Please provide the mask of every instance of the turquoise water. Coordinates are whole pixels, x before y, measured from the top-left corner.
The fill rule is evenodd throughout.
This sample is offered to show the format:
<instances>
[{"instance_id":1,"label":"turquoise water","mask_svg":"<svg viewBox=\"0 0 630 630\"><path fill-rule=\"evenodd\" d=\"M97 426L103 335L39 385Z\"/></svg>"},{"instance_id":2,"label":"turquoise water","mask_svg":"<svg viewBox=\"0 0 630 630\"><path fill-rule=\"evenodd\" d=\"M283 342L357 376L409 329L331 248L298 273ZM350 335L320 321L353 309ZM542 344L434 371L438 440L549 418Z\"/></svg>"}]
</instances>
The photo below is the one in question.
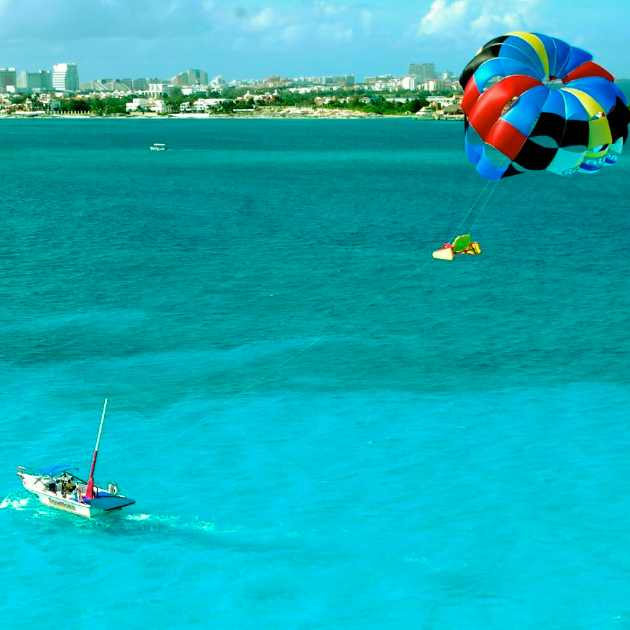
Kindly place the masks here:
<instances>
[{"instance_id":1,"label":"turquoise water","mask_svg":"<svg viewBox=\"0 0 630 630\"><path fill-rule=\"evenodd\" d=\"M630 234L627 229L630 155L601 174L564 179L544 173L515 177L488 188L462 157L461 125L396 119L363 121L11 120L1 122L0 393L2 451L0 527L3 628L252 628L484 630L630 628L628 404ZM39 466L60 461L74 462L87 476L103 401L109 399L96 480L115 480L138 504L109 518L91 521L43 507L22 489L13 465ZM431 251L472 226L484 255L443 262L432 260ZM166 142L166 154L147 151L153 142Z\"/></svg>"}]
</instances>

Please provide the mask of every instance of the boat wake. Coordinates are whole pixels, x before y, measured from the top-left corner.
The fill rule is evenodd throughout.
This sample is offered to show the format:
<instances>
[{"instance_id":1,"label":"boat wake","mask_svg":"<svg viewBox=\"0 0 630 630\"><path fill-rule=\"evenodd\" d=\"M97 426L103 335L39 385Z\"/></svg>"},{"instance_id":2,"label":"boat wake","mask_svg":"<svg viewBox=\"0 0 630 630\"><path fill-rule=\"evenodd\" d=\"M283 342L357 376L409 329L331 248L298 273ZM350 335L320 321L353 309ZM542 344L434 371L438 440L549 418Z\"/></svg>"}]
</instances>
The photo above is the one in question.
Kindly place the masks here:
<instances>
[{"instance_id":1,"label":"boat wake","mask_svg":"<svg viewBox=\"0 0 630 630\"><path fill-rule=\"evenodd\" d=\"M53 517L59 515L58 511L42 504L37 498L27 493L25 497L23 493L8 493L0 503L0 509L5 509L15 511L26 512L33 517L49 516ZM68 514L68 516L75 518L77 516Z\"/></svg>"},{"instance_id":2,"label":"boat wake","mask_svg":"<svg viewBox=\"0 0 630 630\"><path fill-rule=\"evenodd\" d=\"M111 535L159 539L163 538L170 541L177 540L185 546L230 550L245 553L255 553L280 550L291 552L310 544L310 534L289 531L280 523L270 525L263 531L253 531L241 526L229 527L217 527L214 522L194 517L190 518L173 515L163 515L140 513L118 513L86 519L78 515L60 511L40 503L36 497L17 492L6 495L0 503L0 509L19 512L25 512L24 516L35 519L48 518L70 522L79 527L103 531Z\"/></svg>"},{"instance_id":3,"label":"boat wake","mask_svg":"<svg viewBox=\"0 0 630 630\"><path fill-rule=\"evenodd\" d=\"M22 511L26 510L26 507L29 502L29 497L23 498L15 493L10 493L5 497L0 504L0 509L8 509L6 508Z\"/></svg>"}]
</instances>

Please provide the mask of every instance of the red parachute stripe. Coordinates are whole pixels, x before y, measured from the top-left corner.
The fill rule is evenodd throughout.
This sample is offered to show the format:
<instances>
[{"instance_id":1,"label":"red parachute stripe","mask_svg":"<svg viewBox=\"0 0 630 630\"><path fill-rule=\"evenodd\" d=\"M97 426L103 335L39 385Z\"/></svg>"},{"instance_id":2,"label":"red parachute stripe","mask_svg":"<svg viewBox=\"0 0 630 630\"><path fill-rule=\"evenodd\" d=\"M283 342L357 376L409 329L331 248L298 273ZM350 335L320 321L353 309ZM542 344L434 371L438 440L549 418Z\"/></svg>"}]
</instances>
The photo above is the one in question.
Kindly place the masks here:
<instances>
[{"instance_id":1,"label":"red parachute stripe","mask_svg":"<svg viewBox=\"0 0 630 630\"><path fill-rule=\"evenodd\" d=\"M537 79L523 75L511 75L501 80L481 95L469 114L469 122L482 139L486 140L488 134L499 118L504 108L511 99L519 96L529 89L543 84Z\"/></svg>"},{"instance_id":2,"label":"red parachute stripe","mask_svg":"<svg viewBox=\"0 0 630 630\"><path fill-rule=\"evenodd\" d=\"M479 98L481 94L477 86L473 76L466 86L461 104L461 108L464 113L468 115Z\"/></svg>"},{"instance_id":3,"label":"red parachute stripe","mask_svg":"<svg viewBox=\"0 0 630 630\"><path fill-rule=\"evenodd\" d=\"M561 83L565 84L571 81L578 79L597 76L598 77L602 77L614 83L614 76L611 74L601 66L591 61L588 61L577 68L563 78Z\"/></svg>"},{"instance_id":4,"label":"red parachute stripe","mask_svg":"<svg viewBox=\"0 0 630 630\"><path fill-rule=\"evenodd\" d=\"M500 151L513 161L527 139L527 137L520 132L512 125L504 119L499 119L497 123L493 126L486 139L486 142Z\"/></svg>"}]
</instances>

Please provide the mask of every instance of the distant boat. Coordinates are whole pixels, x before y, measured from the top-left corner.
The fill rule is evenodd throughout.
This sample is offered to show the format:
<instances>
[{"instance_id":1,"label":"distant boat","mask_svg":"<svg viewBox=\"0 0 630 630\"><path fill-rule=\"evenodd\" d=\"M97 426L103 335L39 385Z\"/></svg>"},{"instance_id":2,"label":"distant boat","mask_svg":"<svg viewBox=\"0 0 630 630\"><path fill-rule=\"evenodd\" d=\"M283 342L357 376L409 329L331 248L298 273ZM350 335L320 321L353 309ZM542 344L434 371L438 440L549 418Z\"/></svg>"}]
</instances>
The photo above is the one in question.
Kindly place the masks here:
<instances>
[{"instance_id":1,"label":"distant boat","mask_svg":"<svg viewBox=\"0 0 630 630\"><path fill-rule=\"evenodd\" d=\"M155 151L163 151L167 150L166 144L154 143L154 145L150 146L150 150Z\"/></svg>"},{"instance_id":2,"label":"distant boat","mask_svg":"<svg viewBox=\"0 0 630 630\"><path fill-rule=\"evenodd\" d=\"M81 479L71 472L78 469L68 464L55 464L44 467L38 472L22 466L17 467L17 474L23 484L25 489L37 495L41 503L57 509L74 513L89 518L102 514L121 509L136 502L120 493L115 483L109 483L106 490L96 485L94 481L94 473L107 402L105 399L101 421L89 477L87 481Z\"/></svg>"}]
</instances>

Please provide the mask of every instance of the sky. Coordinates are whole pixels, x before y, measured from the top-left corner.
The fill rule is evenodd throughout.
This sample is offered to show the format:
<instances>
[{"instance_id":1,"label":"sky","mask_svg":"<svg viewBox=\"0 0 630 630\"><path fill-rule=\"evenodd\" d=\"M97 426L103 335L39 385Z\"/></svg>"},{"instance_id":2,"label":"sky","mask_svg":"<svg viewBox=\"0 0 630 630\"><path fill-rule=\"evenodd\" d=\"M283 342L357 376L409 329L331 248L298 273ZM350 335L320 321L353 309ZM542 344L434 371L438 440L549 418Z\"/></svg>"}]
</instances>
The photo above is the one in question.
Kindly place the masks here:
<instances>
[{"instance_id":1,"label":"sky","mask_svg":"<svg viewBox=\"0 0 630 630\"><path fill-rule=\"evenodd\" d=\"M627 35L630 24L630 0L362 0L0 0L0 67L15 67L18 72L52 68L53 63L77 62L81 82L99 78L170 77L193 67L227 79L262 78L275 74L287 77L353 74L357 80L380 74L406 75L409 63L434 63L437 70L450 70L458 74L485 41L513 30L537 31L557 37L593 53L595 60L618 77L630 77Z\"/></svg>"}]
</instances>

